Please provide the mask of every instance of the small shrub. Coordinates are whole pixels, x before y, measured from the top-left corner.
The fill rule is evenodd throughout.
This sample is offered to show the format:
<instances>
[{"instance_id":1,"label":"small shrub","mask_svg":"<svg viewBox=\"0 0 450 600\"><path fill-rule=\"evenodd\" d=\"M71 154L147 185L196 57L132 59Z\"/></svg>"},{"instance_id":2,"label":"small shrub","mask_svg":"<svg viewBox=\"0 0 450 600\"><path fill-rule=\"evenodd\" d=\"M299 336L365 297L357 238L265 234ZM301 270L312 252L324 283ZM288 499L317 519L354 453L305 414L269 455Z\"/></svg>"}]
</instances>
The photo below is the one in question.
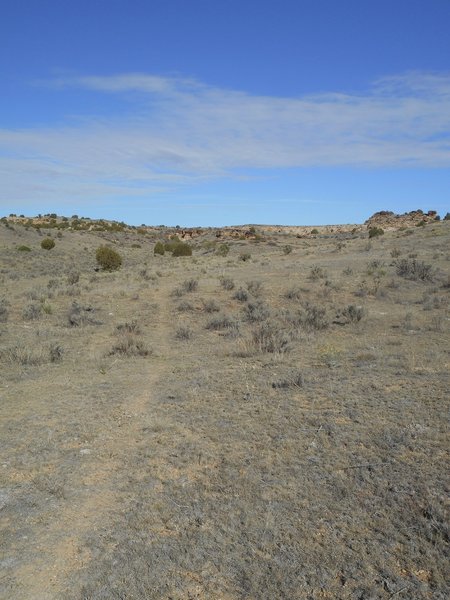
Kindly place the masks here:
<instances>
[{"instance_id":1,"label":"small shrub","mask_svg":"<svg viewBox=\"0 0 450 600\"><path fill-rule=\"evenodd\" d=\"M298 288L290 288L283 294L284 298L288 299L289 300L299 300L301 297L302 291Z\"/></svg>"},{"instance_id":2,"label":"small shrub","mask_svg":"<svg viewBox=\"0 0 450 600\"><path fill-rule=\"evenodd\" d=\"M326 277L326 273L324 269L322 267L315 265L313 265L310 270L309 277L311 280L315 280L322 279Z\"/></svg>"},{"instance_id":3,"label":"small shrub","mask_svg":"<svg viewBox=\"0 0 450 600\"><path fill-rule=\"evenodd\" d=\"M349 323L359 322L363 317L365 315L365 311L363 307L354 305L349 305L343 309L339 310L337 315L333 322L335 324L341 325L345 325Z\"/></svg>"},{"instance_id":4,"label":"small shrub","mask_svg":"<svg viewBox=\"0 0 450 600\"><path fill-rule=\"evenodd\" d=\"M150 352L143 341L139 337L132 333L128 332L124 332L119 336L108 355L118 355L124 357L143 357L148 356Z\"/></svg>"},{"instance_id":5,"label":"small shrub","mask_svg":"<svg viewBox=\"0 0 450 600\"><path fill-rule=\"evenodd\" d=\"M384 231L382 228L376 227L372 227L370 228L369 229L369 238L371 239L375 237L380 237L378 236L384 235Z\"/></svg>"},{"instance_id":6,"label":"small shrub","mask_svg":"<svg viewBox=\"0 0 450 600\"><path fill-rule=\"evenodd\" d=\"M102 246L97 249L96 254L96 258L97 262L101 268L105 271L113 271L119 269L122 263L122 259L119 253L107 246Z\"/></svg>"},{"instance_id":7,"label":"small shrub","mask_svg":"<svg viewBox=\"0 0 450 600\"><path fill-rule=\"evenodd\" d=\"M270 309L263 302L259 301L254 303L248 303L244 310L245 319L250 323L254 323L263 321L270 316Z\"/></svg>"},{"instance_id":8,"label":"small shrub","mask_svg":"<svg viewBox=\"0 0 450 600\"><path fill-rule=\"evenodd\" d=\"M183 290L186 292L190 293L196 291L198 288L198 280L194 279L188 279L190 280L185 280L182 285Z\"/></svg>"},{"instance_id":9,"label":"small shrub","mask_svg":"<svg viewBox=\"0 0 450 600\"><path fill-rule=\"evenodd\" d=\"M73 285L79 282L80 275L79 273L75 271L72 271L68 273L67 278L67 282L69 285Z\"/></svg>"},{"instance_id":10,"label":"small shrub","mask_svg":"<svg viewBox=\"0 0 450 600\"><path fill-rule=\"evenodd\" d=\"M302 388L304 385L304 378L302 372L294 371L292 375L281 380L276 381L272 383L272 388L277 389Z\"/></svg>"},{"instance_id":11,"label":"small shrub","mask_svg":"<svg viewBox=\"0 0 450 600\"><path fill-rule=\"evenodd\" d=\"M219 245L216 251L216 255L223 257L226 257L229 253L230 249L228 245L229 244L223 244Z\"/></svg>"},{"instance_id":12,"label":"small shrub","mask_svg":"<svg viewBox=\"0 0 450 600\"><path fill-rule=\"evenodd\" d=\"M262 285L260 281L250 281L245 285L247 285L247 289L252 295L257 297L261 294L262 290Z\"/></svg>"},{"instance_id":13,"label":"small shrub","mask_svg":"<svg viewBox=\"0 0 450 600\"><path fill-rule=\"evenodd\" d=\"M274 353L285 353L291 349L289 336L285 331L281 330L278 324L273 322L266 322L253 331L252 336L252 341L258 350L259 352Z\"/></svg>"},{"instance_id":14,"label":"small shrub","mask_svg":"<svg viewBox=\"0 0 450 600\"><path fill-rule=\"evenodd\" d=\"M182 301L177 307L177 310L180 312L189 312L194 310L194 309L193 305L186 301Z\"/></svg>"},{"instance_id":15,"label":"small shrub","mask_svg":"<svg viewBox=\"0 0 450 600\"><path fill-rule=\"evenodd\" d=\"M174 289L170 292L170 294L171 296L177 298L182 297L184 293L184 291L182 287L178 287Z\"/></svg>"},{"instance_id":16,"label":"small shrub","mask_svg":"<svg viewBox=\"0 0 450 600\"><path fill-rule=\"evenodd\" d=\"M319 230L315 228L311 230L311 234L313 235L317 235L319 234Z\"/></svg>"},{"instance_id":17,"label":"small shrub","mask_svg":"<svg viewBox=\"0 0 450 600\"><path fill-rule=\"evenodd\" d=\"M41 248L48 250L50 250L55 247L55 241L51 238L47 237L42 240L40 246L41 244Z\"/></svg>"},{"instance_id":18,"label":"small shrub","mask_svg":"<svg viewBox=\"0 0 450 600\"><path fill-rule=\"evenodd\" d=\"M7 361L25 366L35 366L43 364L48 361L48 356L43 348L24 344L20 344L8 349L1 354Z\"/></svg>"},{"instance_id":19,"label":"small shrub","mask_svg":"<svg viewBox=\"0 0 450 600\"><path fill-rule=\"evenodd\" d=\"M238 259L244 262L246 262L250 260L251 258L251 254L247 252L241 252L238 257Z\"/></svg>"},{"instance_id":20,"label":"small shrub","mask_svg":"<svg viewBox=\"0 0 450 600\"><path fill-rule=\"evenodd\" d=\"M242 288L239 288L235 293L232 298L241 302L246 302L248 299L248 295L247 291Z\"/></svg>"},{"instance_id":21,"label":"small shrub","mask_svg":"<svg viewBox=\"0 0 450 600\"><path fill-rule=\"evenodd\" d=\"M92 307L88 306L87 307L80 305L76 302L73 302L71 308L69 309L67 317L69 326L73 327L77 327L85 325L97 325L102 324L95 319L93 315L94 311Z\"/></svg>"},{"instance_id":22,"label":"small shrub","mask_svg":"<svg viewBox=\"0 0 450 600\"><path fill-rule=\"evenodd\" d=\"M432 265L417 261L416 259L401 259L396 262L396 274L410 280L432 281L433 277Z\"/></svg>"},{"instance_id":23,"label":"small shrub","mask_svg":"<svg viewBox=\"0 0 450 600\"><path fill-rule=\"evenodd\" d=\"M219 312L220 308L218 304L217 304L215 300L212 299L207 301L203 301L203 308L206 313L210 313Z\"/></svg>"},{"instance_id":24,"label":"small shrub","mask_svg":"<svg viewBox=\"0 0 450 600\"><path fill-rule=\"evenodd\" d=\"M401 250L399 248L395 247L391 250L390 254L392 258L398 258L401 254Z\"/></svg>"},{"instance_id":25,"label":"small shrub","mask_svg":"<svg viewBox=\"0 0 450 600\"><path fill-rule=\"evenodd\" d=\"M123 324L119 324L116 328L118 332L139 335L142 333L141 329L137 321L138 320L133 320L130 322L126 322Z\"/></svg>"},{"instance_id":26,"label":"small shrub","mask_svg":"<svg viewBox=\"0 0 450 600\"><path fill-rule=\"evenodd\" d=\"M30 247L29 247L25 245L21 245L17 247L17 250L21 252L29 252L31 251Z\"/></svg>"},{"instance_id":27,"label":"small shrub","mask_svg":"<svg viewBox=\"0 0 450 600\"><path fill-rule=\"evenodd\" d=\"M154 247L154 255L164 255L165 253L165 249L164 245L161 241L157 241Z\"/></svg>"},{"instance_id":28,"label":"small shrub","mask_svg":"<svg viewBox=\"0 0 450 600\"><path fill-rule=\"evenodd\" d=\"M0 322L4 323L7 322L8 318L8 311L9 303L5 298L1 298L3 299L0 299Z\"/></svg>"},{"instance_id":29,"label":"small shrub","mask_svg":"<svg viewBox=\"0 0 450 600\"><path fill-rule=\"evenodd\" d=\"M49 358L51 363L61 362L63 356L64 350L62 346L56 343L52 343L49 348Z\"/></svg>"},{"instance_id":30,"label":"small shrub","mask_svg":"<svg viewBox=\"0 0 450 600\"><path fill-rule=\"evenodd\" d=\"M284 255L288 255L291 254L293 249L291 245L285 245L283 248L283 253Z\"/></svg>"},{"instance_id":31,"label":"small shrub","mask_svg":"<svg viewBox=\"0 0 450 600\"><path fill-rule=\"evenodd\" d=\"M303 327L309 330L322 330L328 328L329 322L326 316L326 311L324 308L318 307L311 305L306 305L304 312L302 316L301 320Z\"/></svg>"},{"instance_id":32,"label":"small shrub","mask_svg":"<svg viewBox=\"0 0 450 600\"><path fill-rule=\"evenodd\" d=\"M40 318L42 311L42 305L40 304L34 303L30 303L23 309L22 314L23 318L26 320L35 320Z\"/></svg>"},{"instance_id":33,"label":"small shrub","mask_svg":"<svg viewBox=\"0 0 450 600\"><path fill-rule=\"evenodd\" d=\"M234 281L231 278L223 277L220 279L220 283L223 289L230 291L230 290L234 289L235 285Z\"/></svg>"},{"instance_id":34,"label":"small shrub","mask_svg":"<svg viewBox=\"0 0 450 600\"><path fill-rule=\"evenodd\" d=\"M192 256L192 247L185 243L181 242L176 244L171 255L175 257Z\"/></svg>"},{"instance_id":35,"label":"small shrub","mask_svg":"<svg viewBox=\"0 0 450 600\"><path fill-rule=\"evenodd\" d=\"M216 331L230 329L238 329L239 325L237 321L225 315L221 315L209 321L206 326L206 329Z\"/></svg>"},{"instance_id":36,"label":"small shrub","mask_svg":"<svg viewBox=\"0 0 450 600\"><path fill-rule=\"evenodd\" d=\"M176 339L184 341L190 340L192 338L193 334L192 330L188 327L184 326L180 326L176 331L175 335Z\"/></svg>"}]
</instances>

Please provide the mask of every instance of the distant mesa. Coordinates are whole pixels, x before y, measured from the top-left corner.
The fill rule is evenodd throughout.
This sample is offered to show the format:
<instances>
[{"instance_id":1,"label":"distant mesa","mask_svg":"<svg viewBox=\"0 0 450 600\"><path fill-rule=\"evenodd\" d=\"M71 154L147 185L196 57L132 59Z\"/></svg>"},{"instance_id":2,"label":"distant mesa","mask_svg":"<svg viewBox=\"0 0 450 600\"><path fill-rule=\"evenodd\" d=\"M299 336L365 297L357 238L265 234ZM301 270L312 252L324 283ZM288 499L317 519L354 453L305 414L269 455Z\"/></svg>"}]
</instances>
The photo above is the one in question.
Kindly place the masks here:
<instances>
[{"instance_id":1,"label":"distant mesa","mask_svg":"<svg viewBox=\"0 0 450 600\"><path fill-rule=\"evenodd\" d=\"M380 227L386 230L396 230L402 228L414 227L438 220L439 218L436 211L430 210L426 213L419 209L401 214L397 214L391 211L380 211L371 216L364 224L369 229L373 227Z\"/></svg>"}]
</instances>

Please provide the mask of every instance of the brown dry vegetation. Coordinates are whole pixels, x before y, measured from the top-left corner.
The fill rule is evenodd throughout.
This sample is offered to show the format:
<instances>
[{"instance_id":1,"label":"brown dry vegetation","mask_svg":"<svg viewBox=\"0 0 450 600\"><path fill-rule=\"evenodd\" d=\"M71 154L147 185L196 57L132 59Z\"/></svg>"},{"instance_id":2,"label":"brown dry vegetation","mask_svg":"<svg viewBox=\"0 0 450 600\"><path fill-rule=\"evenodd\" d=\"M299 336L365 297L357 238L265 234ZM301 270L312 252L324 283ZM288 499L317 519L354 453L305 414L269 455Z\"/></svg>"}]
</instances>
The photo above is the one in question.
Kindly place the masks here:
<instances>
[{"instance_id":1,"label":"brown dry vegetation","mask_svg":"<svg viewBox=\"0 0 450 600\"><path fill-rule=\"evenodd\" d=\"M0 329L1 453L0 476L1 562L0 597L20 600L187 599L448 599L450 592L448 578L448 443L450 222L437 222L370 240L364 230L328 232L304 240L284 229L258 229L255 239L228 240L229 254L221 257L213 230L202 232L192 243L193 257L154 256L153 245L167 231L64 231L50 252L40 248L41 236L53 233L0 224ZM119 252L123 260L120 271L96 272L95 250L106 243Z\"/></svg>"}]
</instances>

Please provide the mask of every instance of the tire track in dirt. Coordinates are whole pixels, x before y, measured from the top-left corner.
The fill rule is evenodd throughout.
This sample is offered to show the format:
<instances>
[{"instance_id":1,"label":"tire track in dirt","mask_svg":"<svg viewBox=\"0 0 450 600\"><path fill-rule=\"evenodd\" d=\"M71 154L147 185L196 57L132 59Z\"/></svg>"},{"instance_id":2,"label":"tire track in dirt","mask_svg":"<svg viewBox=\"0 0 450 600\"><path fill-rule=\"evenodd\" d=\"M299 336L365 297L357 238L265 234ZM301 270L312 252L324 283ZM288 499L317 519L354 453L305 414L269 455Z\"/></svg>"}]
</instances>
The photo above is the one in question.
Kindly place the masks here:
<instances>
[{"instance_id":1,"label":"tire track in dirt","mask_svg":"<svg viewBox=\"0 0 450 600\"><path fill-rule=\"evenodd\" d=\"M145 382L140 385L146 388L129 401L126 397L119 407L113 406L105 418L105 424L113 431L113 435L99 437L92 445L92 459L87 470L73 475L79 480L72 488L87 488L87 492L73 501L65 500L55 512L54 517L44 536L35 541L36 555L32 561L19 567L15 573L18 586L16 600L53 600L64 596L65 582L77 571L86 567L91 559L89 550L83 546L85 537L106 524L120 508L123 501L123 492L114 488L114 483L119 473L130 464L129 458L135 451L144 426L152 424L155 412L149 409L152 388L162 377L171 361L167 359L172 349L168 341L171 321L166 291L163 287L155 299L159 303L160 311L158 320L154 323L153 342L158 349L158 355L150 358L150 364L146 368Z\"/></svg>"}]
</instances>

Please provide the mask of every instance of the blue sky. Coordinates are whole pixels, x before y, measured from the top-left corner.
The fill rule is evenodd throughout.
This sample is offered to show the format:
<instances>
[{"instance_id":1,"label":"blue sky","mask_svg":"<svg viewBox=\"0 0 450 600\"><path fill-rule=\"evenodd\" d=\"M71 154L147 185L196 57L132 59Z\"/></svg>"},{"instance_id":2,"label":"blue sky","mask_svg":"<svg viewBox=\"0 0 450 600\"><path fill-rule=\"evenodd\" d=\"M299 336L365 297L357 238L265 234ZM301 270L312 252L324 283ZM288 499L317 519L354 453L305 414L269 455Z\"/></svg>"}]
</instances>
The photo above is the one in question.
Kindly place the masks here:
<instances>
[{"instance_id":1,"label":"blue sky","mask_svg":"<svg viewBox=\"0 0 450 600\"><path fill-rule=\"evenodd\" d=\"M31 215L50 212L116 219L132 223L202 226L247 223L314 224L362 222L377 210L409 211L418 208L446 213L450 208L450 0L77 0L5 0L1 5L0 34L0 212Z\"/></svg>"}]
</instances>

